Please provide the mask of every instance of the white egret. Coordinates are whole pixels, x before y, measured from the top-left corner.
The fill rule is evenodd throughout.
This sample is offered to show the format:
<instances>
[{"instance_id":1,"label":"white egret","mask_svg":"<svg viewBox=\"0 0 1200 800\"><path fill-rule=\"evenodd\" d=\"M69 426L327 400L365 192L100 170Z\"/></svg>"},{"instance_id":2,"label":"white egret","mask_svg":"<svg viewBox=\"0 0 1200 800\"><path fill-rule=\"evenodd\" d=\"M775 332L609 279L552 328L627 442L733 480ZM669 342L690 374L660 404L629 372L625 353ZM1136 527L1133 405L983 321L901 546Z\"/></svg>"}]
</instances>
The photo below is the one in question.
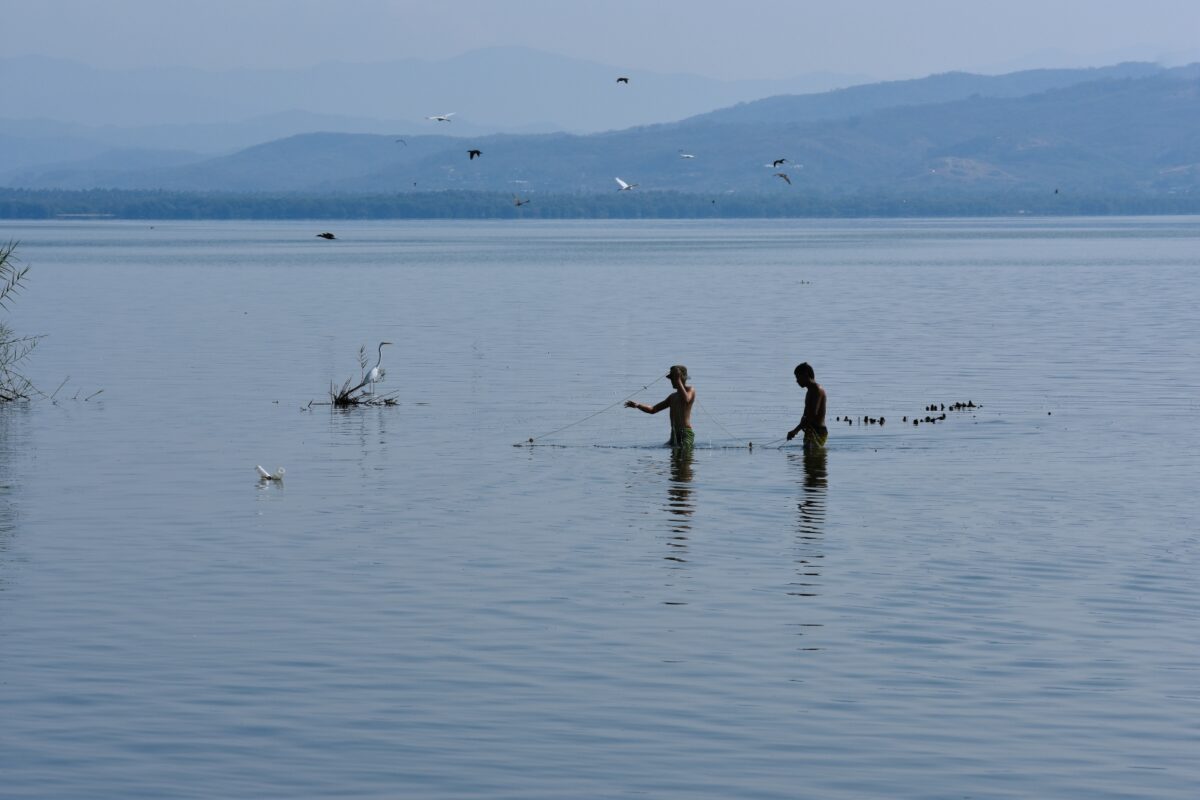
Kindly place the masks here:
<instances>
[{"instance_id":1,"label":"white egret","mask_svg":"<svg viewBox=\"0 0 1200 800\"><path fill-rule=\"evenodd\" d=\"M619 177L615 177L614 180L618 183L619 187L618 191L627 191L639 185L635 183L631 184L627 183Z\"/></svg>"},{"instance_id":2,"label":"white egret","mask_svg":"<svg viewBox=\"0 0 1200 800\"><path fill-rule=\"evenodd\" d=\"M382 357L382 347L386 345L391 345L391 342L384 341L379 343L378 350L378 357L376 365L368 372L365 381L369 385L370 389L369 393L373 395L376 383L383 381L386 375L386 370L380 368Z\"/></svg>"},{"instance_id":3,"label":"white egret","mask_svg":"<svg viewBox=\"0 0 1200 800\"><path fill-rule=\"evenodd\" d=\"M682 159L695 159L695 154L686 153L682 150L679 150L679 157Z\"/></svg>"},{"instance_id":4,"label":"white egret","mask_svg":"<svg viewBox=\"0 0 1200 800\"><path fill-rule=\"evenodd\" d=\"M453 121L450 118L457 112L451 112L439 115L427 116L426 119L431 120L437 122L449 122Z\"/></svg>"}]
</instances>

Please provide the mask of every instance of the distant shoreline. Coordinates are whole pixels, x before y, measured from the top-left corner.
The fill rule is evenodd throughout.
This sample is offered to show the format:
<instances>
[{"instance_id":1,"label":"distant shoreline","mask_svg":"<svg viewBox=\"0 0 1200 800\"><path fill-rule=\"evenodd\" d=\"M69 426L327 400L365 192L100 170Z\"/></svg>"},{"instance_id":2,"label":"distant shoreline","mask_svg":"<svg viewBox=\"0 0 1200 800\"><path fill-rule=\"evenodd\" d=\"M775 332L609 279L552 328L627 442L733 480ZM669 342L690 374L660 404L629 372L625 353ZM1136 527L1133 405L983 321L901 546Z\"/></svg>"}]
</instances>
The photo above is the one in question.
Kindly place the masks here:
<instances>
[{"instance_id":1,"label":"distant shoreline","mask_svg":"<svg viewBox=\"0 0 1200 800\"><path fill-rule=\"evenodd\" d=\"M370 194L209 193L144 190L32 190L0 188L0 220L98 219L133 220L262 220L613 219L695 219L997 217L1185 215L1200 213L1200 196L1054 194L1049 192L951 196L861 195L781 197L767 194L701 194L666 191L614 192L610 194L526 194L521 199L530 201L517 208L510 193L453 191Z\"/></svg>"}]
</instances>

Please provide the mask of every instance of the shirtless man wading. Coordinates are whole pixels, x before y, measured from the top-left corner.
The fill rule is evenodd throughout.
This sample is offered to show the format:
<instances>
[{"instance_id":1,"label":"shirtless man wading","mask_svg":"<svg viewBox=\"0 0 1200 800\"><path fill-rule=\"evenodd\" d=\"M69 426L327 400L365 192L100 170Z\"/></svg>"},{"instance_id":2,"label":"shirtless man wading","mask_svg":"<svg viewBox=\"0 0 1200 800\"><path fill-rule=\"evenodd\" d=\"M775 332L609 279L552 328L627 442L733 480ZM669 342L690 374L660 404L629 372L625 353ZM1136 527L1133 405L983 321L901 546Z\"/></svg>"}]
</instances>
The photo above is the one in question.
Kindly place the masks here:
<instances>
[{"instance_id":1,"label":"shirtless man wading","mask_svg":"<svg viewBox=\"0 0 1200 800\"><path fill-rule=\"evenodd\" d=\"M690 421L690 413L696 398L695 388L687 386L687 368L682 365L673 365L667 375L676 391L653 407L630 400L625 402L625 407L637 409L649 414L654 414L669 408L671 424L671 438L667 445L676 448L691 448L694 444L694 433Z\"/></svg>"}]
</instances>

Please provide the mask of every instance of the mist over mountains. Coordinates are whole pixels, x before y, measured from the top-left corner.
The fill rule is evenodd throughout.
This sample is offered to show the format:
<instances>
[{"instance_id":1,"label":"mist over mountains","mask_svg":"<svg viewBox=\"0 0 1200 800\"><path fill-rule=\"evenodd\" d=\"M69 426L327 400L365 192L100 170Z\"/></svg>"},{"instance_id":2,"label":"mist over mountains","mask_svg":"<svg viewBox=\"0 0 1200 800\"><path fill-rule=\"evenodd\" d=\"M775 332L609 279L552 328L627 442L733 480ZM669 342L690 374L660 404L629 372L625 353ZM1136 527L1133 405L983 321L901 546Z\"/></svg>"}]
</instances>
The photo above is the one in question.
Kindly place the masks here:
<instances>
[{"instance_id":1,"label":"mist over mountains","mask_svg":"<svg viewBox=\"0 0 1200 800\"><path fill-rule=\"evenodd\" d=\"M464 191L520 193L613 193L616 175L640 185L638 192L661 190L706 194L803 192L814 195L971 196L1027 191L1185 196L1200 193L1200 146L1193 135L1200 124L1200 67L1167 68L1135 62L1095 69L1026 71L997 77L955 73L805 94L774 95L702 112L677 121L592 133L476 133L460 123L415 122L382 131L369 128L390 123L350 117L321 118L340 132L285 136L211 158L182 148L78 149L73 158L31 164L62 144L42 122L0 123L0 185L36 189L121 189L220 192L375 193ZM610 84L611 68L604 67L604 94L619 98L642 97ZM158 126L157 130L177 131L180 142L214 127ZM260 120L264 133L274 124L306 124L306 115ZM469 147L483 151L480 158L468 160ZM770 163L779 157L788 160L777 170ZM774 175L785 171L791 185Z\"/></svg>"},{"instance_id":2,"label":"mist over mountains","mask_svg":"<svg viewBox=\"0 0 1200 800\"><path fill-rule=\"evenodd\" d=\"M11 119L63 122L57 133L109 141L121 134L124 146L173 147L213 154L299 133L326 130L355 133L416 132L433 126L425 117L455 111L455 135L568 131L583 133L675 120L723 106L776 94L814 92L866 82L865 76L820 73L779 80L725 81L692 75L643 72L517 47L496 47L473 51L441 61L405 59L373 64L326 63L304 69L208 71L190 68L105 70L69 61L39 57L0 58L1 114ZM618 86L614 80L624 74L632 83ZM202 137L187 134L193 128L203 132ZM53 132L43 124L42 136ZM12 132L6 123L0 131Z\"/></svg>"}]
</instances>

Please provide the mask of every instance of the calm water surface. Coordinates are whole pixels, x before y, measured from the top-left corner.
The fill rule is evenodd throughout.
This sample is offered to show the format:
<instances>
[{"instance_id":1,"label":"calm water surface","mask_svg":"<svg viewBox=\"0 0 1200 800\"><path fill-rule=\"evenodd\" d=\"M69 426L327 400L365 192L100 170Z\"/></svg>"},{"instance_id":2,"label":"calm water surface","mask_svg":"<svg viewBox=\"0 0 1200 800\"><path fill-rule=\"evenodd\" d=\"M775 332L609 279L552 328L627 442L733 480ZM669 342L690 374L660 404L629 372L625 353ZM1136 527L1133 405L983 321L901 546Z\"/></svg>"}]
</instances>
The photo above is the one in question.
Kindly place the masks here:
<instances>
[{"instance_id":1,"label":"calm water surface","mask_svg":"<svg viewBox=\"0 0 1200 800\"><path fill-rule=\"evenodd\" d=\"M335 243L314 238L328 223L0 223L0 240L20 239L32 280L8 315L18 332L45 334L28 372L57 401L0 409L0 796L18 798L865 798L1190 798L1200 790L1200 503L1200 218L854 222L337 223ZM662 448L668 421L616 407L523 449L512 444L572 424L656 380L673 362L688 365L701 402L693 415L700 445L689 458ZM797 421L803 400L790 371L807 359L830 394L831 442L823 459L771 446ZM308 403L357 372L356 351L380 342L397 406L338 413ZM971 400L983 407L934 425L901 424L928 404ZM259 485L252 468L286 466L284 485ZM832 422L839 415L887 417L884 427ZM668 394L662 380L635 396L652 404Z\"/></svg>"}]
</instances>

